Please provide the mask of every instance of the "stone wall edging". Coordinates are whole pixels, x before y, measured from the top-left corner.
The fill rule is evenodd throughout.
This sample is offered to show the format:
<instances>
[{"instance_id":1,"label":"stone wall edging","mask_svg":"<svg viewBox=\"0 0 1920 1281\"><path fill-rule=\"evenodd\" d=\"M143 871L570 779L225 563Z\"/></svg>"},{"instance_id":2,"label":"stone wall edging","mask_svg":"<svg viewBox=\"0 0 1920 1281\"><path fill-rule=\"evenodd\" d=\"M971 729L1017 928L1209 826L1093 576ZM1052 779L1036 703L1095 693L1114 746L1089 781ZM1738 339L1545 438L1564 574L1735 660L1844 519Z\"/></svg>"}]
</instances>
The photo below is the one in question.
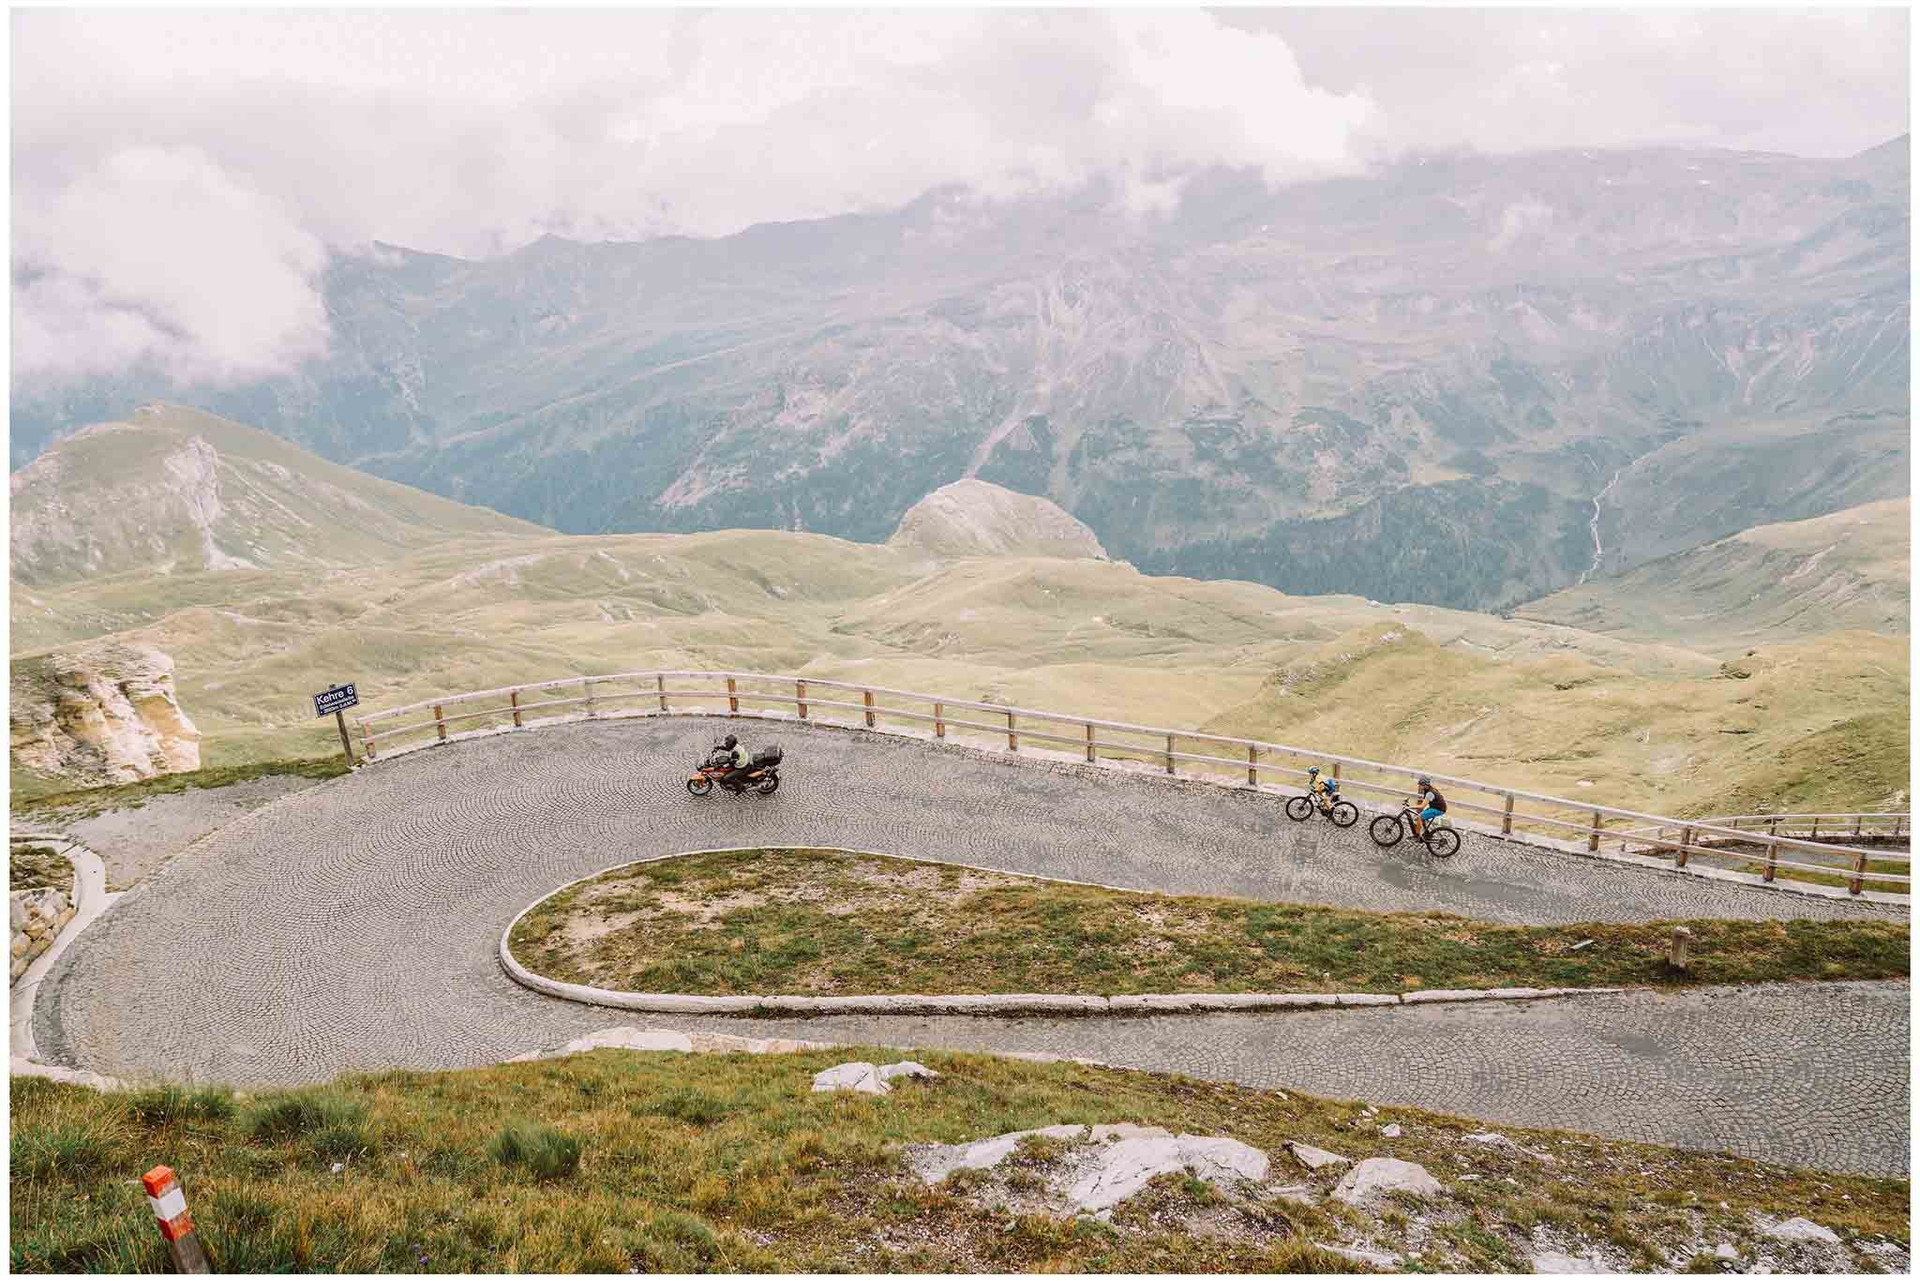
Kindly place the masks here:
<instances>
[{"instance_id":1,"label":"stone wall edging","mask_svg":"<svg viewBox=\"0 0 1920 1281\"><path fill-rule=\"evenodd\" d=\"M1367 1008L1391 1005L1500 1000L1517 1001L1626 992L1622 987L1564 988L1436 989L1399 995L1380 993L1195 993L1096 995L1040 993L931 995L903 994L822 997L764 994L732 996L623 992L553 979L533 972L513 957L509 940L522 918L558 894L623 868L704 854L736 852L737 846L657 855L616 865L563 884L517 912L499 937L498 954L503 971L515 982L533 991L582 1004L659 1014L787 1015L810 1016L851 1013L1012 1015L1134 1015L1262 1011L1316 1008ZM1148 891L1056 878L1010 873L989 868L842 847L817 847L844 853L1017 876L1022 879L1138 893Z\"/></svg>"},{"instance_id":2,"label":"stone wall edging","mask_svg":"<svg viewBox=\"0 0 1920 1281\"><path fill-rule=\"evenodd\" d=\"M79 866L63 851L58 851L69 866L71 877L67 888L47 887L9 892L10 928L10 989L15 986L41 956L50 950L78 913L82 879ZM60 844L65 838L57 836L22 835L16 838L10 834L10 845L44 842L50 846Z\"/></svg>"}]
</instances>

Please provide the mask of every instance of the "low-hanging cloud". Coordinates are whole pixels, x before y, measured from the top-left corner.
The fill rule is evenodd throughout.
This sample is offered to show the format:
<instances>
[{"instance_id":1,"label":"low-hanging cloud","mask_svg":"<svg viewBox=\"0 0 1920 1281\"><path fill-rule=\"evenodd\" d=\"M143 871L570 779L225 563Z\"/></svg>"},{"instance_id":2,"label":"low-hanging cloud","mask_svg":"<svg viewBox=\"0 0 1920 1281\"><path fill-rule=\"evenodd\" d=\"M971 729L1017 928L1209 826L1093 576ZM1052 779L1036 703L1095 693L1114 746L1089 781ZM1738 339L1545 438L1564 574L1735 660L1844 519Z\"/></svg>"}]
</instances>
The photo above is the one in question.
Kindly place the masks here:
<instances>
[{"instance_id":1,"label":"low-hanging cloud","mask_svg":"<svg viewBox=\"0 0 1920 1281\"><path fill-rule=\"evenodd\" d=\"M753 223L897 206L938 185L963 184L991 199L1108 177L1129 208L1146 215L1177 203L1184 175L1211 164L1254 168L1275 182L1355 170L1367 159L1421 145L1606 145L1651 139L1718 143L1762 136L1769 122L1806 133L1806 112L1785 109L1762 53L1784 50L1845 86L1801 75L1802 101L1861 100L1862 70L1887 54L1853 27L1769 19L1770 40L1747 36L1724 77L1705 56L1722 29L1656 14L1608 18L1603 56L1579 22L1525 14L1377 11L1367 21L1288 10L1269 21L1251 11L847 12L19 12L14 15L15 377L47 380L150 363L183 380L238 380L297 365L326 341L318 279L329 254L370 252L375 241L471 257L505 251L550 232L584 239L726 234ZM1899 118L1904 123L1904 14L1899 14Z\"/></svg>"},{"instance_id":2,"label":"low-hanging cloud","mask_svg":"<svg viewBox=\"0 0 1920 1281\"><path fill-rule=\"evenodd\" d=\"M239 380L281 370L325 350L328 326L315 283L326 262L326 249L280 202L246 186L195 149L136 146L117 151L52 191L26 191L15 199L13 360L18 371L62 376L106 375L141 365L156 367L178 383Z\"/></svg>"}]
</instances>

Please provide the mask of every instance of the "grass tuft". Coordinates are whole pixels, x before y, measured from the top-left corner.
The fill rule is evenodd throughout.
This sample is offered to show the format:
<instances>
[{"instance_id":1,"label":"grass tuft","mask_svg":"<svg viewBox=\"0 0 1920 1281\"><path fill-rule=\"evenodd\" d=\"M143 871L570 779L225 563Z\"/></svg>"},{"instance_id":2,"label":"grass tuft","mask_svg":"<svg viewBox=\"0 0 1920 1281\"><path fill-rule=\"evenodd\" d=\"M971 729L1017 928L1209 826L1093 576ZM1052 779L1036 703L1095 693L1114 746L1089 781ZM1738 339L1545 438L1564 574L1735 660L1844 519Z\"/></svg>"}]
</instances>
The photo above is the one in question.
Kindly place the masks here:
<instances>
[{"instance_id":1,"label":"grass tuft","mask_svg":"<svg viewBox=\"0 0 1920 1281\"><path fill-rule=\"evenodd\" d=\"M571 1177L578 1169L582 1146L579 1140L546 1123L516 1118L505 1125L488 1144L488 1154L503 1166L523 1168L536 1179L545 1181Z\"/></svg>"}]
</instances>

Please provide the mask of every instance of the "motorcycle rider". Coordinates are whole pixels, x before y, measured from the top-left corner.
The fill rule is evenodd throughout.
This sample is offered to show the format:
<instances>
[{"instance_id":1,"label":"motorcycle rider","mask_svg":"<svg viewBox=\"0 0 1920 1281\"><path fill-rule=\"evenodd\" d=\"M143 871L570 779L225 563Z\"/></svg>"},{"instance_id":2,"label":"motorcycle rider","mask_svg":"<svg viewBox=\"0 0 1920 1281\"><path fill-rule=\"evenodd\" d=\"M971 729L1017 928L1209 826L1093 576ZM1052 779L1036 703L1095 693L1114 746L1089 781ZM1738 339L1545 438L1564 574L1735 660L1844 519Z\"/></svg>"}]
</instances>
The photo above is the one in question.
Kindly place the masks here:
<instances>
[{"instance_id":1,"label":"motorcycle rider","mask_svg":"<svg viewBox=\"0 0 1920 1281\"><path fill-rule=\"evenodd\" d=\"M736 787L743 787L750 772L749 765L749 755L746 749L733 734L728 734L721 745L726 754L730 770L721 780L723 786Z\"/></svg>"},{"instance_id":2,"label":"motorcycle rider","mask_svg":"<svg viewBox=\"0 0 1920 1281\"><path fill-rule=\"evenodd\" d=\"M1426 828L1433 821L1447 812L1447 804L1428 777L1422 776L1416 781L1423 807L1420 812L1414 819L1414 836L1424 838Z\"/></svg>"}]
</instances>

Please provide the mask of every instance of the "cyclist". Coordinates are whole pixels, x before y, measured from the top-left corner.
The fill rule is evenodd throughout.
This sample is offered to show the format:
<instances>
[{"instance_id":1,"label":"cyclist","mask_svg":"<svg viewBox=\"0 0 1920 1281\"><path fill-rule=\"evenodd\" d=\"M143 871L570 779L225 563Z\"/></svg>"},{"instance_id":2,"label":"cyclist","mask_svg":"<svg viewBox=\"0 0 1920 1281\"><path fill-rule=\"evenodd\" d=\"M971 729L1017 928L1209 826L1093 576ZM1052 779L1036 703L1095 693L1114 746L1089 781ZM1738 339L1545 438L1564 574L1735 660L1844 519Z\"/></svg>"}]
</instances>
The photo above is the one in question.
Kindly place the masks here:
<instances>
[{"instance_id":1,"label":"cyclist","mask_svg":"<svg viewBox=\"0 0 1920 1281\"><path fill-rule=\"evenodd\" d=\"M1316 766L1306 770L1309 781L1309 794L1323 812L1329 811L1332 804L1337 798L1338 782L1330 777L1322 779L1320 768Z\"/></svg>"},{"instance_id":2,"label":"cyclist","mask_svg":"<svg viewBox=\"0 0 1920 1281\"><path fill-rule=\"evenodd\" d=\"M1416 781L1423 807L1414 820L1415 836L1424 839L1427 826L1433 821L1446 813L1447 805L1442 795L1437 791L1428 777L1422 776Z\"/></svg>"}]
</instances>

